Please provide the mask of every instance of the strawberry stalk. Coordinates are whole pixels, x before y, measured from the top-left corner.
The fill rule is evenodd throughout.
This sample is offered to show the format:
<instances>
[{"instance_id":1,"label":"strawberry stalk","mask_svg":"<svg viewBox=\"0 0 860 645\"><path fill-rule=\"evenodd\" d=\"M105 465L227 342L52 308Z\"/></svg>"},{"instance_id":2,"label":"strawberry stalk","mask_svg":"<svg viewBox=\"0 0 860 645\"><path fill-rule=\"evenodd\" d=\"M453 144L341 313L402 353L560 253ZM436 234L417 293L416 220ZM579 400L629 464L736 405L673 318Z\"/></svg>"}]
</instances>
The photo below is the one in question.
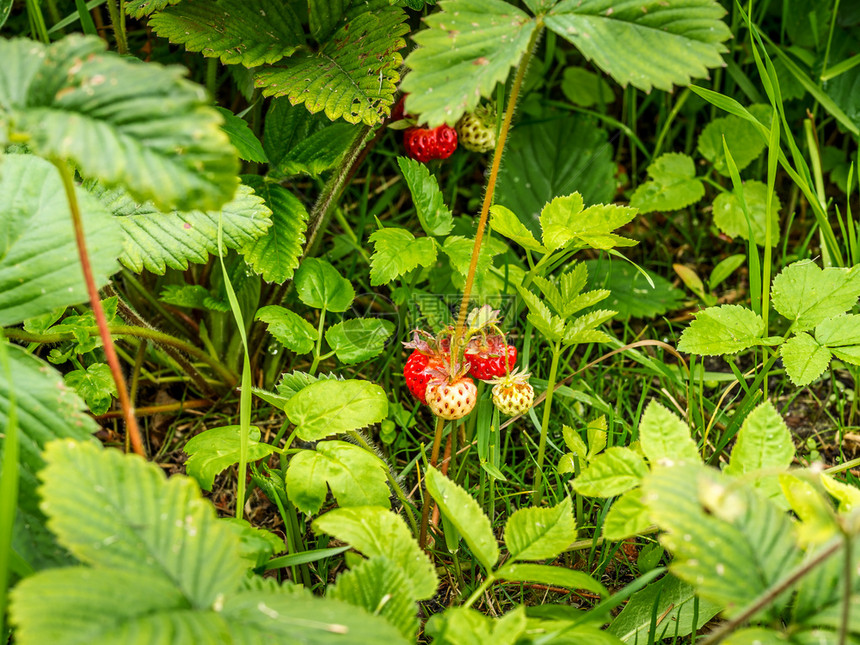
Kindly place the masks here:
<instances>
[{"instance_id":1,"label":"strawberry stalk","mask_svg":"<svg viewBox=\"0 0 860 645\"><path fill-rule=\"evenodd\" d=\"M419 545L422 549L426 548L428 523L431 503L431 498L428 492L425 491L419 535ZM436 421L434 439L431 453L430 466L435 468L438 462L441 442L445 420L437 416Z\"/></svg>"}]
</instances>

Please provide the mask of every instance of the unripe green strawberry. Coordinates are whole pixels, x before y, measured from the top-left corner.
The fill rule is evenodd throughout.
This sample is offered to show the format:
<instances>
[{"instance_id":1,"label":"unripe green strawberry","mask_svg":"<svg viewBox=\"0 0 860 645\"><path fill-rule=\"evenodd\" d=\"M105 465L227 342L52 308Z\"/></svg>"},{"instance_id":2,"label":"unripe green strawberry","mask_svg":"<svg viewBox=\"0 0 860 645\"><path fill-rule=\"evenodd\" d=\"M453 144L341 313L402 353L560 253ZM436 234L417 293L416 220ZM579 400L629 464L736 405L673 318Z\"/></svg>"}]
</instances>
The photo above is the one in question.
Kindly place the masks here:
<instances>
[{"instance_id":1,"label":"unripe green strawberry","mask_svg":"<svg viewBox=\"0 0 860 645\"><path fill-rule=\"evenodd\" d=\"M463 376L452 382L444 382L440 384L432 382L427 386L425 397L428 405L435 415L446 420L454 420L462 418L469 414L475 406L477 398L477 389L471 378Z\"/></svg>"},{"instance_id":2,"label":"unripe green strawberry","mask_svg":"<svg viewBox=\"0 0 860 645\"><path fill-rule=\"evenodd\" d=\"M478 107L475 112L465 114L459 121L456 126L460 144L468 150L481 153L487 152L494 149L496 145L496 136L495 117L485 108Z\"/></svg>"},{"instance_id":3,"label":"unripe green strawberry","mask_svg":"<svg viewBox=\"0 0 860 645\"><path fill-rule=\"evenodd\" d=\"M493 403L499 411L508 416L516 416L522 414L530 409L534 401L534 390L528 381L529 374L519 374L515 371L508 375L495 381L496 385L493 387L492 394Z\"/></svg>"}]
</instances>

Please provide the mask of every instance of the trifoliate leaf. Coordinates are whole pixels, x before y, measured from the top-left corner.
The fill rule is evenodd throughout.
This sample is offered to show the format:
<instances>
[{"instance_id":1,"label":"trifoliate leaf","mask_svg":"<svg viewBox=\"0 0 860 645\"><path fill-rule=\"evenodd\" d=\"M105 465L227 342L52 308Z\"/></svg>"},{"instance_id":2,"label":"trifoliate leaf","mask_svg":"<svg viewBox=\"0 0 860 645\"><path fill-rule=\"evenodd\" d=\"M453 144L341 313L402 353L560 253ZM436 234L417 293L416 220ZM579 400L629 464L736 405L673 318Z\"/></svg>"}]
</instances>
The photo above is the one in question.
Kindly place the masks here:
<instances>
[{"instance_id":1,"label":"trifoliate leaf","mask_svg":"<svg viewBox=\"0 0 860 645\"><path fill-rule=\"evenodd\" d=\"M860 268L856 267L851 269L830 267L822 269L810 260L793 263L781 271L773 281L772 292L772 300L774 308L791 322L793 331L805 331L813 328L827 319L847 312L855 306L860 295Z\"/></svg>"},{"instance_id":2,"label":"trifoliate leaf","mask_svg":"<svg viewBox=\"0 0 860 645\"><path fill-rule=\"evenodd\" d=\"M570 228L576 238L595 249L608 249L618 246L626 247L635 245L637 242L612 233L616 229L628 223L634 219L637 213L635 208L613 204L606 205L598 204L585 209Z\"/></svg>"},{"instance_id":3,"label":"trifoliate leaf","mask_svg":"<svg viewBox=\"0 0 860 645\"><path fill-rule=\"evenodd\" d=\"M472 111L478 104L481 97L489 97L498 82L504 82L511 68L518 64L536 27L535 20L511 4L498 0L444 0L439 3L442 11L430 13L424 20L427 27L412 37L419 46L406 58L406 65L413 71L404 78L401 89L408 94L405 107L408 113L416 114L432 128L445 123L453 126L464 113Z\"/></svg>"},{"instance_id":4,"label":"trifoliate leaf","mask_svg":"<svg viewBox=\"0 0 860 645\"><path fill-rule=\"evenodd\" d=\"M830 362L831 354L827 347L822 346L811 336L805 332L801 332L786 341L780 348L780 352L787 374L793 383L798 386L805 386L818 378L827 368Z\"/></svg>"},{"instance_id":5,"label":"trifoliate leaf","mask_svg":"<svg viewBox=\"0 0 860 645\"><path fill-rule=\"evenodd\" d=\"M399 69L403 59L397 51L406 45L402 37L408 30L403 12L395 6L378 11L361 13L338 29L317 53L299 52L275 65L261 68L255 73L255 85L262 88L265 96L286 96L294 105L302 102L311 113L323 111L330 120L341 118L350 123L376 124L389 114L396 86L400 79Z\"/></svg>"},{"instance_id":6,"label":"trifoliate leaf","mask_svg":"<svg viewBox=\"0 0 860 645\"><path fill-rule=\"evenodd\" d=\"M640 184L630 198L630 205L638 209L642 214L656 211L671 211L681 209L698 202L704 195L704 183L695 177L695 167L693 161L689 156L678 153L668 153L660 156L649 166L647 171L652 180Z\"/></svg>"},{"instance_id":7,"label":"trifoliate leaf","mask_svg":"<svg viewBox=\"0 0 860 645\"><path fill-rule=\"evenodd\" d=\"M374 252L371 258L371 285L376 286L387 283L420 266L430 266L436 261L436 245L432 238L415 238L408 230L393 228L383 228L374 232L369 239L374 245Z\"/></svg>"},{"instance_id":8,"label":"trifoliate leaf","mask_svg":"<svg viewBox=\"0 0 860 645\"><path fill-rule=\"evenodd\" d=\"M696 318L682 334L678 347L679 351L700 355L716 355L731 354L760 344L765 331L763 319L751 310L739 305L722 305L717 307L710 307L696 313Z\"/></svg>"},{"instance_id":9,"label":"trifoliate leaf","mask_svg":"<svg viewBox=\"0 0 860 645\"><path fill-rule=\"evenodd\" d=\"M305 41L301 22L290 4L269 0L184 0L179 4L166 8L149 19L149 25L158 35L176 44L182 44L189 52L200 52L206 57L218 57L225 64L240 64L246 67L253 67L268 63L273 63L295 52Z\"/></svg>"},{"instance_id":10,"label":"trifoliate leaf","mask_svg":"<svg viewBox=\"0 0 860 645\"><path fill-rule=\"evenodd\" d=\"M724 192L717 196L713 204L714 223L722 232L731 237L738 237L749 240L749 225L737 195L733 192ZM743 185L744 200L751 220L751 224L756 243L760 246L764 246L766 234L766 216L767 184L754 180L748 180ZM779 211L781 207L778 197L773 195L770 214L771 224L771 243L775 247L780 240L779 229Z\"/></svg>"},{"instance_id":11,"label":"trifoliate leaf","mask_svg":"<svg viewBox=\"0 0 860 645\"><path fill-rule=\"evenodd\" d=\"M298 437L306 441L315 441L337 433L344 433L378 423L387 417L388 401L384 390L379 386L364 380L349 379L344 381L334 380L320 380L305 387L291 397L284 409L290 421L297 426L296 431Z\"/></svg>"},{"instance_id":12,"label":"trifoliate leaf","mask_svg":"<svg viewBox=\"0 0 860 645\"><path fill-rule=\"evenodd\" d=\"M648 92L654 87L670 92L673 85L688 85L692 78L706 77L710 68L724 65L720 54L727 49L720 43L732 36L729 28L720 19L726 12L716 0L692 0L679 7L657 0L610 6L601 0L565 0L555 6L544 19L547 27L576 46L584 56L624 86L628 84Z\"/></svg>"},{"instance_id":13,"label":"trifoliate leaf","mask_svg":"<svg viewBox=\"0 0 860 645\"><path fill-rule=\"evenodd\" d=\"M704 129L698 140L698 150L703 156L714 164L714 168L722 175L728 176L729 172L722 141L724 137L738 170L743 170L759 156L766 146L766 141L759 133L754 124L737 116L731 115L714 119ZM747 110L763 124L770 124L772 107L763 105L751 105Z\"/></svg>"}]
</instances>

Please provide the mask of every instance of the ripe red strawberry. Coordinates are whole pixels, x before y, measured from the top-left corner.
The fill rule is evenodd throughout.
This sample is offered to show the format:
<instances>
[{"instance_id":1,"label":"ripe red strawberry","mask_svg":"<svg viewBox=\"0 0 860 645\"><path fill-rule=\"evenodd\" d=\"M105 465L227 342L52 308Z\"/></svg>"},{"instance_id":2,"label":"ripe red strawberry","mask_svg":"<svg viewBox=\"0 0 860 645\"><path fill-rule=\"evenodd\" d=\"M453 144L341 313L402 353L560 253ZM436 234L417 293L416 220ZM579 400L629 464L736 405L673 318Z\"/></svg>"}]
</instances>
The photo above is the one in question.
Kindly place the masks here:
<instances>
[{"instance_id":1,"label":"ripe red strawberry","mask_svg":"<svg viewBox=\"0 0 860 645\"><path fill-rule=\"evenodd\" d=\"M425 393L432 375L424 372L427 369L430 358L426 355L415 349L407 360L404 366L404 375L407 386L411 393L423 403L426 404Z\"/></svg>"},{"instance_id":2,"label":"ripe red strawberry","mask_svg":"<svg viewBox=\"0 0 860 645\"><path fill-rule=\"evenodd\" d=\"M447 159L457 149L458 143L458 136L456 130L444 124L435 129L437 140L438 152L436 158L441 159Z\"/></svg>"},{"instance_id":3,"label":"ripe red strawberry","mask_svg":"<svg viewBox=\"0 0 860 645\"><path fill-rule=\"evenodd\" d=\"M516 363L517 355L517 348L512 345L504 345L500 348L478 349L467 349L465 356L470 365L469 371L470 375L481 380L489 380L505 376L509 370L513 369ZM507 354L507 369L503 356Z\"/></svg>"},{"instance_id":4,"label":"ripe red strawberry","mask_svg":"<svg viewBox=\"0 0 860 645\"><path fill-rule=\"evenodd\" d=\"M528 381L530 374L519 374L515 371L503 378L497 380L492 392L493 403L499 411L508 416L514 416L522 414L530 409L534 400L534 390Z\"/></svg>"},{"instance_id":5,"label":"ripe red strawberry","mask_svg":"<svg viewBox=\"0 0 860 645\"><path fill-rule=\"evenodd\" d=\"M436 130L431 130L424 128L410 128L404 131L404 148L408 157L423 163L438 158L439 150L438 139Z\"/></svg>"},{"instance_id":6,"label":"ripe red strawberry","mask_svg":"<svg viewBox=\"0 0 860 645\"><path fill-rule=\"evenodd\" d=\"M454 420L462 418L469 414L475 406L477 398L477 389L471 378L464 376L449 383L444 381L440 384L432 382L427 386L426 393L427 403L435 415L446 420Z\"/></svg>"}]
</instances>

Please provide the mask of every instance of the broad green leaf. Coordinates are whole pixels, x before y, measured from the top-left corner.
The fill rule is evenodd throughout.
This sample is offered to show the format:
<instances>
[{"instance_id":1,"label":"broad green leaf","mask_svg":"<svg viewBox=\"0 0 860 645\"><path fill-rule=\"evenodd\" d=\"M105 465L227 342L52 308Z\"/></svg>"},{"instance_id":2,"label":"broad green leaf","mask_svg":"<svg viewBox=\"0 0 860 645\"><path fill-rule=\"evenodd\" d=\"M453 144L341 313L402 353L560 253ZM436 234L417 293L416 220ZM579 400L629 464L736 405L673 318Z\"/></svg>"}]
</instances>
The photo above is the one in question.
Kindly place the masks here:
<instances>
[{"instance_id":1,"label":"broad green leaf","mask_svg":"<svg viewBox=\"0 0 860 645\"><path fill-rule=\"evenodd\" d=\"M355 445L341 441L324 441L317 444L316 450L302 450L291 458L286 475L286 487L289 498L301 512L313 514L318 513L326 498L326 483L330 488L340 507L361 506L372 506L389 507L389 492L383 463L374 455Z\"/></svg>"},{"instance_id":2,"label":"broad green leaf","mask_svg":"<svg viewBox=\"0 0 860 645\"><path fill-rule=\"evenodd\" d=\"M744 420L731 453L729 465L725 469L726 474L736 476L756 474L758 479L754 484L770 497L778 493L778 484L773 474L787 469L793 461L795 451L791 433L782 418L770 402L766 402L756 407Z\"/></svg>"},{"instance_id":3,"label":"broad green leaf","mask_svg":"<svg viewBox=\"0 0 860 645\"><path fill-rule=\"evenodd\" d=\"M811 336L805 332L801 332L790 338L780 346L780 354L787 374L794 385L803 386L810 384L821 376L830 364L831 354L827 347L821 345Z\"/></svg>"},{"instance_id":4,"label":"broad green leaf","mask_svg":"<svg viewBox=\"0 0 860 645\"><path fill-rule=\"evenodd\" d=\"M639 485L642 479L648 472L647 465L641 456L629 448L619 447L611 447L594 458L589 465L573 483L573 488L580 494L592 497L600 497L604 498L619 495Z\"/></svg>"},{"instance_id":5,"label":"broad green leaf","mask_svg":"<svg viewBox=\"0 0 860 645\"><path fill-rule=\"evenodd\" d=\"M222 523L227 525L239 539L240 545L240 555L246 562L249 568L256 568L264 566L275 553L279 553L285 550L285 542L281 537L265 529L252 526L248 521L234 517L222 518Z\"/></svg>"},{"instance_id":6,"label":"broad green leaf","mask_svg":"<svg viewBox=\"0 0 860 645\"><path fill-rule=\"evenodd\" d=\"M176 4L181 0L128 0L125 5L125 10L128 15L138 19L165 8L167 6Z\"/></svg>"},{"instance_id":7,"label":"broad green leaf","mask_svg":"<svg viewBox=\"0 0 860 645\"><path fill-rule=\"evenodd\" d=\"M348 123L329 123L329 125L318 129L295 145L282 152L282 156L270 175L277 177L304 174L316 177L338 165L344 155L359 133L358 129ZM299 106L297 109L308 113Z\"/></svg>"},{"instance_id":8,"label":"broad green leaf","mask_svg":"<svg viewBox=\"0 0 860 645\"><path fill-rule=\"evenodd\" d=\"M335 352L339 361L345 364L352 364L365 361L376 356L383 351L386 342L394 330L394 325L390 321L373 318L358 318L347 320L329 327L325 333L325 340Z\"/></svg>"},{"instance_id":9,"label":"broad green leaf","mask_svg":"<svg viewBox=\"0 0 860 645\"><path fill-rule=\"evenodd\" d=\"M164 9L150 18L148 23L155 33L175 44L181 44L190 52L200 52L206 57L217 57L225 64L240 64L246 67L254 67L267 63L273 63L295 52L305 41L301 23L291 5L269 0L185 0L179 4Z\"/></svg>"},{"instance_id":10,"label":"broad green leaf","mask_svg":"<svg viewBox=\"0 0 860 645\"><path fill-rule=\"evenodd\" d=\"M494 231L515 242L527 250L539 253L546 253L547 249L537 241L531 231L527 228L522 223L513 212L503 206L496 204L490 207L490 226Z\"/></svg>"},{"instance_id":11,"label":"broad green leaf","mask_svg":"<svg viewBox=\"0 0 860 645\"><path fill-rule=\"evenodd\" d=\"M613 503L603 523L603 537L609 540L619 541L644 532L652 525L647 507L642 500L642 493L641 488L636 488L626 492Z\"/></svg>"},{"instance_id":12,"label":"broad green leaf","mask_svg":"<svg viewBox=\"0 0 860 645\"><path fill-rule=\"evenodd\" d=\"M841 360L855 365L860 364L860 315L846 314L827 319L816 326L815 335L817 341L828 348L833 356Z\"/></svg>"},{"instance_id":13,"label":"broad green leaf","mask_svg":"<svg viewBox=\"0 0 860 645\"><path fill-rule=\"evenodd\" d=\"M59 645L82 645L98 643L125 643L132 645L156 642L168 645L225 642L229 637L224 617L210 608L190 607L188 600L170 578L158 571L112 568L93 568L75 566L45 571L27 579L14 590L12 610L17 625L16 642L24 644L55 643Z\"/></svg>"},{"instance_id":14,"label":"broad green leaf","mask_svg":"<svg viewBox=\"0 0 860 645\"><path fill-rule=\"evenodd\" d=\"M323 111L330 120L341 118L350 123L376 124L389 114L396 86L400 79L399 69L403 59L397 51L406 45L402 37L409 29L404 22L405 14L397 7L388 7L381 10L361 13L337 30L318 52L300 51L274 65L260 68L255 74L255 86L262 88L264 96L287 97L295 105L302 102L311 114Z\"/></svg>"},{"instance_id":15,"label":"broad green leaf","mask_svg":"<svg viewBox=\"0 0 860 645\"><path fill-rule=\"evenodd\" d=\"M473 111L482 97L490 97L497 83L505 81L511 68L517 65L525 52L536 25L535 20L514 6L500 0L444 0L439 3L442 11L430 13L423 21L428 26L414 35L413 40L419 45L405 61L411 72L404 79L401 88L408 95L405 107L407 113L420 115L421 122L433 128L444 123L454 125L464 113Z\"/></svg>"},{"instance_id":16,"label":"broad green leaf","mask_svg":"<svg viewBox=\"0 0 860 645\"><path fill-rule=\"evenodd\" d=\"M241 443L241 430L239 425L231 425L206 430L188 440L183 449L189 457L185 464L188 475L195 478L203 490L211 491L215 476L227 468L239 462ZM274 453L274 446L260 442L260 429L251 425L247 447L247 462L253 462Z\"/></svg>"},{"instance_id":17,"label":"broad green leaf","mask_svg":"<svg viewBox=\"0 0 860 645\"><path fill-rule=\"evenodd\" d=\"M713 204L714 223L722 232L731 237L738 237L749 240L749 225L737 195L733 192L724 192L717 196ZM766 234L766 211L767 187L764 183L754 180L750 180L743 183L744 200L751 219L752 229L756 243L760 246L764 246ZM772 235L771 242L774 247L779 242L779 211L781 207L778 197L774 195L772 200L770 216Z\"/></svg>"},{"instance_id":18,"label":"broad green leaf","mask_svg":"<svg viewBox=\"0 0 860 645\"><path fill-rule=\"evenodd\" d=\"M10 397L14 391L18 423L19 449L19 482L17 504L17 514L13 528L12 548L34 568L40 569L46 566L68 565L69 557L55 542L45 525L46 520L39 507L37 472L44 466L43 450L50 440L65 438L86 440L99 428L90 416L83 414L84 403L74 391L64 385L62 376L52 367L18 346L9 344L7 350L12 376L11 383L5 370L0 368L0 434L0 452L5 444L10 412ZM14 502L4 499L4 504Z\"/></svg>"},{"instance_id":19,"label":"broad green leaf","mask_svg":"<svg viewBox=\"0 0 860 645\"><path fill-rule=\"evenodd\" d=\"M840 527L836 520L835 514L829 502L810 482L792 474L786 473L778 475L781 489L791 508L800 520L796 525L798 543L805 548L812 546L820 546L835 538L840 532Z\"/></svg>"},{"instance_id":20,"label":"broad green leaf","mask_svg":"<svg viewBox=\"0 0 860 645\"><path fill-rule=\"evenodd\" d=\"M335 380L321 380L309 385L298 392L289 400L284 409L291 423L296 425L297 436L306 441L315 441L337 433L344 433L363 428L374 423L378 423L387 417L388 401L384 390L379 386L366 381L352 379L343 381Z\"/></svg>"},{"instance_id":21,"label":"broad green leaf","mask_svg":"<svg viewBox=\"0 0 860 645\"><path fill-rule=\"evenodd\" d=\"M653 625L655 604L658 618L664 617L655 627L654 642L661 642L669 638L684 637L700 629L720 611L721 606L702 600L695 604L696 595L693 587L673 576L667 575L633 595L621 612L610 624L608 631L626 643L647 642Z\"/></svg>"},{"instance_id":22,"label":"broad green leaf","mask_svg":"<svg viewBox=\"0 0 860 645\"><path fill-rule=\"evenodd\" d=\"M544 206L541 212L540 221L542 232L542 240L547 249L552 251L563 247L574 238L573 230L577 221L581 216L583 205L583 198L577 191L567 196L555 198Z\"/></svg>"},{"instance_id":23,"label":"broad green leaf","mask_svg":"<svg viewBox=\"0 0 860 645\"><path fill-rule=\"evenodd\" d=\"M371 258L371 286L376 286L390 282L399 277L420 266L430 266L436 261L436 246L432 238L415 238L408 230L396 228L383 228L374 232L368 240L374 244L374 252Z\"/></svg>"},{"instance_id":24,"label":"broad green leaf","mask_svg":"<svg viewBox=\"0 0 860 645\"><path fill-rule=\"evenodd\" d=\"M92 413L97 415L104 414L110 407L113 397L117 396L116 384L113 379L109 365L102 363L93 363L85 369L74 370L64 375L64 382L70 387L84 400Z\"/></svg>"},{"instance_id":25,"label":"broad green leaf","mask_svg":"<svg viewBox=\"0 0 860 645\"><path fill-rule=\"evenodd\" d=\"M564 70L561 85L561 89L566 98L573 103L582 107L590 107L596 104L601 106L612 103L615 97L611 87L601 76L580 67L569 67Z\"/></svg>"},{"instance_id":26,"label":"broad green leaf","mask_svg":"<svg viewBox=\"0 0 860 645\"><path fill-rule=\"evenodd\" d=\"M265 115L263 134L263 146L270 163L270 171L274 171L279 168L281 161L291 157L290 153L309 139L314 134L332 123L323 115L312 115L301 105L293 106L287 98L273 98L270 102Z\"/></svg>"},{"instance_id":27,"label":"broad green leaf","mask_svg":"<svg viewBox=\"0 0 860 645\"><path fill-rule=\"evenodd\" d=\"M79 259L70 210L58 171L52 164L32 156L12 154L0 157L0 220L3 224L0 236L0 327L14 325L57 308L88 302L88 296ZM90 262L97 286L106 284L110 276L119 268L116 259L121 250L121 231L99 203L81 190L76 189L86 235ZM0 41L1 52L4 41Z\"/></svg>"},{"instance_id":28,"label":"broad green leaf","mask_svg":"<svg viewBox=\"0 0 860 645\"><path fill-rule=\"evenodd\" d=\"M291 278L299 265L299 259L302 255L308 218L308 213L301 201L288 190L277 184L263 180L259 175L243 176L243 182L252 187L257 195L264 199L266 207L270 209L272 224L265 234L248 241L241 246L240 250L248 264L268 282L282 283Z\"/></svg>"},{"instance_id":29,"label":"broad green leaf","mask_svg":"<svg viewBox=\"0 0 860 645\"><path fill-rule=\"evenodd\" d=\"M730 30L720 19L726 12L716 0L691 0L679 8L656 0L641 3L608 6L603 0L564 0L553 8L545 18L546 26L576 46L585 57L624 86L629 84L648 93L654 87L670 92L673 85L688 85L692 78L706 77L710 68L724 65L720 54L727 50L721 43L731 36Z\"/></svg>"},{"instance_id":30,"label":"broad green leaf","mask_svg":"<svg viewBox=\"0 0 860 645\"><path fill-rule=\"evenodd\" d=\"M653 318L681 307L684 299L684 292L676 288L666 278L644 269L654 286L652 287L640 270L626 262L598 260L586 260L584 264L588 272L588 289L602 288L611 292L603 304L616 312L616 318L624 320L631 318Z\"/></svg>"},{"instance_id":31,"label":"broad green leaf","mask_svg":"<svg viewBox=\"0 0 860 645\"><path fill-rule=\"evenodd\" d=\"M689 426L676 415L656 401L652 401L647 406L639 424L639 439L643 452L652 466L672 466L682 463L702 463L695 441L691 438Z\"/></svg>"},{"instance_id":32,"label":"broad green leaf","mask_svg":"<svg viewBox=\"0 0 860 645\"><path fill-rule=\"evenodd\" d=\"M446 206L436 178L430 175L429 170L426 165L414 160L404 157L398 157L397 161L409 188L416 211L419 222L427 235L436 236L448 235L453 227L453 218L451 212Z\"/></svg>"},{"instance_id":33,"label":"broad green leaf","mask_svg":"<svg viewBox=\"0 0 860 645\"><path fill-rule=\"evenodd\" d=\"M827 319L847 312L857 304L857 300L860 295L860 268L849 269L830 267L822 269L809 259L791 264L780 272L773 281L772 300L774 308L792 323L792 331L803 331L812 329Z\"/></svg>"},{"instance_id":34,"label":"broad green leaf","mask_svg":"<svg viewBox=\"0 0 860 645\"><path fill-rule=\"evenodd\" d=\"M578 433L573 429L566 425L563 425L563 439L566 445L571 452L578 457L581 467L585 466L588 449L585 443Z\"/></svg>"},{"instance_id":35,"label":"broad green leaf","mask_svg":"<svg viewBox=\"0 0 860 645\"><path fill-rule=\"evenodd\" d=\"M186 606L208 610L218 598L237 590L245 574L245 565L239 557L239 542L230 529L220 523L211 504L203 500L196 484L190 478L176 477L167 480L159 465L92 444L64 440L51 443L44 452L47 466L41 473L42 507L59 542L82 562L98 567L122 569L169 579L185 597Z\"/></svg>"},{"instance_id":36,"label":"broad green leaf","mask_svg":"<svg viewBox=\"0 0 860 645\"><path fill-rule=\"evenodd\" d=\"M611 202L615 192L613 153L606 131L590 118L579 116L569 116L539 123L517 126L510 134L497 186L496 202L512 210L533 234L540 234L539 215L545 204L555 197L579 192L586 204Z\"/></svg>"},{"instance_id":37,"label":"broad green leaf","mask_svg":"<svg viewBox=\"0 0 860 645\"><path fill-rule=\"evenodd\" d=\"M403 638L397 630L383 618L354 605L339 600L315 597L308 593L302 593L294 587L279 587L273 583L260 590L246 591L230 598L225 602L220 614L226 619L229 632L227 639L213 642L252 645L260 643L306 643L310 645L336 645L347 642L360 643L364 645L406 645L410 642Z\"/></svg>"},{"instance_id":38,"label":"broad green leaf","mask_svg":"<svg viewBox=\"0 0 860 645\"><path fill-rule=\"evenodd\" d=\"M509 563L500 568L496 575L499 579L526 582L536 582L548 585L560 586L572 589L584 589L603 596L608 595L605 587L586 573L563 567L535 564Z\"/></svg>"},{"instance_id":39,"label":"broad green leaf","mask_svg":"<svg viewBox=\"0 0 860 645\"><path fill-rule=\"evenodd\" d=\"M114 216L124 234L123 250L119 258L123 265L138 273L145 269L162 276L168 268L186 270L189 263L203 263L208 261L211 254L217 254L217 243L219 216L223 222L223 241L225 247L239 249L265 235L272 225L271 212L250 187L240 186L233 199L217 211L192 210L181 212L162 213L151 203L138 204L126 190L110 189L94 182L87 182L86 187Z\"/></svg>"},{"instance_id":40,"label":"broad green leaf","mask_svg":"<svg viewBox=\"0 0 860 645\"><path fill-rule=\"evenodd\" d=\"M380 615L398 630L404 638L414 641L419 627L415 602L407 593L411 588L404 572L397 563L384 556L378 556L363 561L338 576L335 585L326 589L326 597L342 601L364 608L368 613Z\"/></svg>"},{"instance_id":41,"label":"broad green leaf","mask_svg":"<svg viewBox=\"0 0 860 645\"><path fill-rule=\"evenodd\" d=\"M696 203L704 196L704 185L701 180L697 179L693 160L689 156L678 153L665 153L658 158L646 169L652 180L639 184L630 199L630 205L638 209L641 214L657 211L672 211L681 209Z\"/></svg>"},{"instance_id":42,"label":"broad green leaf","mask_svg":"<svg viewBox=\"0 0 860 645\"><path fill-rule=\"evenodd\" d=\"M731 115L711 120L705 127L698 139L698 150L703 156L714 164L714 168L722 175L728 176L729 172L722 141L724 137L732 157L739 171L744 169L757 158L766 147L766 141L758 134L759 130L751 122L737 116ZM768 105L751 105L748 110L761 124L771 123L772 108Z\"/></svg>"},{"instance_id":43,"label":"broad green leaf","mask_svg":"<svg viewBox=\"0 0 860 645\"><path fill-rule=\"evenodd\" d=\"M429 619L425 627L425 632L432 637L434 643L441 645L484 645L490 642L495 642L493 639L491 619L475 610L467 607L451 607L443 612L435 614Z\"/></svg>"},{"instance_id":44,"label":"broad green leaf","mask_svg":"<svg viewBox=\"0 0 860 645\"><path fill-rule=\"evenodd\" d=\"M355 297L355 292L349 281L342 276L330 263L318 258L307 258L301 264L295 275L294 281L296 290L301 301L308 306L332 312L341 312L347 310Z\"/></svg>"},{"instance_id":45,"label":"broad green leaf","mask_svg":"<svg viewBox=\"0 0 860 645\"><path fill-rule=\"evenodd\" d=\"M710 307L696 313L696 318L682 334L678 347L679 351L700 355L713 355L732 354L750 347L760 345L765 331L763 319L751 310L739 305L723 305L716 307Z\"/></svg>"},{"instance_id":46,"label":"broad green leaf","mask_svg":"<svg viewBox=\"0 0 860 645\"><path fill-rule=\"evenodd\" d=\"M249 162L268 163L262 144L253 132L246 120L237 116L227 109L216 107L224 119L223 130L228 134L231 144L236 148L239 158Z\"/></svg>"},{"instance_id":47,"label":"broad green leaf","mask_svg":"<svg viewBox=\"0 0 860 645\"><path fill-rule=\"evenodd\" d=\"M754 490L734 485L731 480L715 471L698 466L681 466L676 468L656 470L643 482L643 498L658 526L664 530L660 541L675 555L670 569L674 575L694 586L701 598L724 607L725 617L732 617L758 598L798 562L801 556L794 542L790 519L783 511L757 494ZM772 605L772 611L778 612L780 601Z\"/></svg>"},{"instance_id":48,"label":"broad green leaf","mask_svg":"<svg viewBox=\"0 0 860 645\"><path fill-rule=\"evenodd\" d=\"M259 308L254 319L267 323L267 329L279 342L292 351L298 354L304 354L311 351L319 337L319 333L317 329L302 317L290 310L277 305L271 305Z\"/></svg>"},{"instance_id":49,"label":"broad green leaf","mask_svg":"<svg viewBox=\"0 0 860 645\"><path fill-rule=\"evenodd\" d=\"M483 512L475 499L466 491L437 470L431 467L426 472L425 478L427 490L439 507L457 529L477 559L488 571L492 570L499 558L499 548L488 517Z\"/></svg>"},{"instance_id":50,"label":"broad green leaf","mask_svg":"<svg viewBox=\"0 0 860 645\"><path fill-rule=\"evenodd\" d=\"M576 536L576 525L574 519L571 499L568 497L553 508L525 508L517 510L509 517L504 530L504 540L512 560L541 560L556 557L573 542Z\"/></svg>"},{"instance_id":51,"label":"broad green leaf","mask_svg":"<svg viewBox=\"0 0 860 645\"><path fill-rule=\"evenodd\" d=\"M124 186L138 201L153 201L159 209L217 209L234 197L237 185L238 160L226 134L221 128L222 118L212 106L204 89L182 78L184 70L178 66L164 67L104 51L107 43L100 38L72 35L46 46L27 40L0 40L0 60L5 61L0 74L0 113L7 112L10 136L25 138L30 149L38 155L73 161L84 178L96 179L109 186Z\"/></svg>"},{"instance_id":52,"label":"broad green leaf","mask_svg":"<svg viewBox=\"0 0 860 645\"><path fill-rule=\"evenodd\" d=\"M407 594L413 599L428 599L434 595L438 584L438 580L431 561L412 536L404 520L396 514L384 508L378 507L354 507L333 510L318 518L313 523L314 531L328 534L343 542L347 543L369 558L385 557L391 560L404 572L408 585Z\"/></svg>"}]
</instances>

